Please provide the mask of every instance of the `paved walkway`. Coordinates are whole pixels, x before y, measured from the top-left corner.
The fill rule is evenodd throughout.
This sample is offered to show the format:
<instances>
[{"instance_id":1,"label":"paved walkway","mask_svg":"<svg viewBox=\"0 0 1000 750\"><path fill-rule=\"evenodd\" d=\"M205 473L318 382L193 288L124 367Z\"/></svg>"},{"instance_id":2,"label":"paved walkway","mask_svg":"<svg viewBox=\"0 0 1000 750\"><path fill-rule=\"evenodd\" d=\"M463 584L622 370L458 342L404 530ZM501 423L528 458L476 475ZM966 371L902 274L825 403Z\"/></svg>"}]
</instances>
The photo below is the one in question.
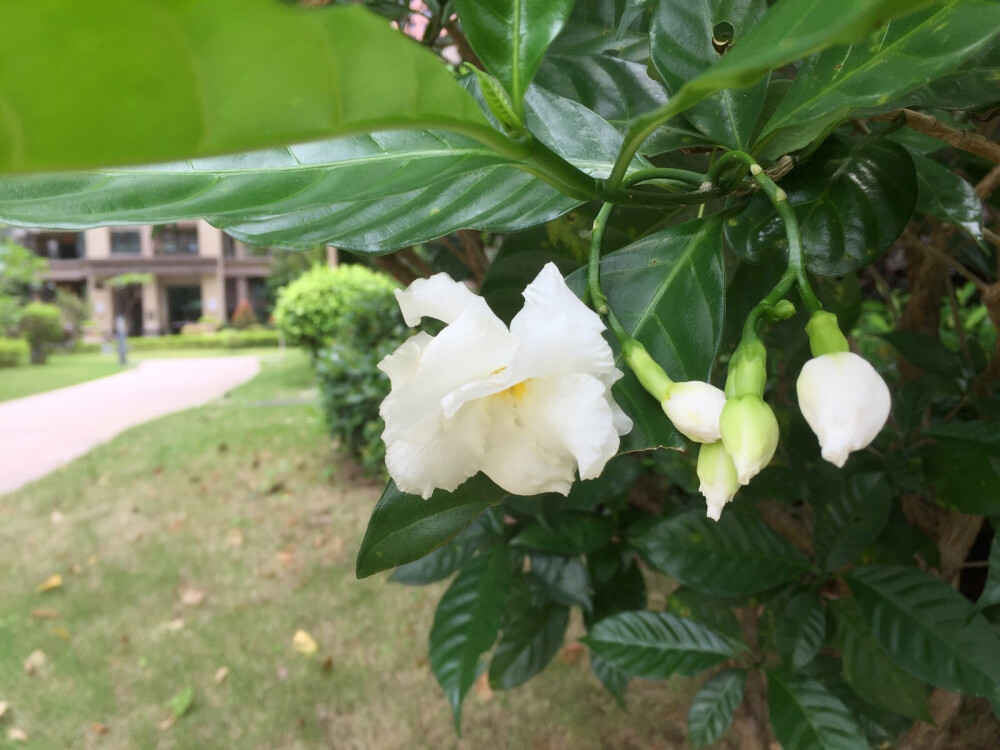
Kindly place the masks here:
<instances>
[{"instance_id":1,"label":"paved walkway","mask_svg":"<svg viewBox=\"0 0 1000 750\"><path fill-rule=\"evenodd\" d=\"M128 428L167 414L196 406L218 397L254 376L260 370L257 358L248 356L147 360L127 372L37 395L0 403L0 494L13 491L82 455Z\"/></svg>"}]
</instances>

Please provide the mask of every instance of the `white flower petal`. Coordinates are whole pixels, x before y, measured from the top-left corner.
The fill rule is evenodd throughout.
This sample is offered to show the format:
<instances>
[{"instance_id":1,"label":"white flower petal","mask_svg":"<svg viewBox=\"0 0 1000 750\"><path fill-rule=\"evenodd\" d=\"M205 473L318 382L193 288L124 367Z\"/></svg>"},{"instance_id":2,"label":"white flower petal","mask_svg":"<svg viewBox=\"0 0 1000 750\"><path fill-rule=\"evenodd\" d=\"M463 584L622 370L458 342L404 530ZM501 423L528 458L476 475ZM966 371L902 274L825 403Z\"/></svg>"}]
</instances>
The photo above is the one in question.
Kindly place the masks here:
<instances>
[{"instance_id":1,"label":"white flower petal","mask_svg":"<svg viewBox=\"0 0 1000 750\"><path fill-rule=\"evenodd\" d=\"M801 411L820 442L823 458L840 467L844 465L850 453L867 447L878 435L888 418L891 406L891 395L885 382L873 367L862 357L850 352L835 352L814 358L805 364L797 381L796 388Z\"/></svg>"},{"instance_id":2,"label":"white flower petal","mask_svg":"<svg viewBox=\"0 0 1000 750\"><path fill-rule=\"evenodd\" d=\"M719 419L726 402L724 391L708 383L697 381L675 383L670 389L667 396L661 403L662 408L677 430L693 441L701 443L714 443L721 438Z\"/></svg>"},{"instance_id":3,"label":"white flower petal","mask_svg":"<svg viewBox=\"0 0 1000 750\"><path fill-rule=\"evenodd\" d=\"M493 420L485 404L467 406L451 419L441 418L431 437L418 442L403 440L386 440L386 467L400 490L427 498L438 488L451 491L480 470Z\"/></svg>"},{"instance_id":4,"label":"white flower petal","mask_svg":"<svg viewBox=\"0 0 1000 750\"><path fill-rule=\"evenodd\" d=\"M395 388L400 385L412 375L421 359L423 351L432 340L431 336L424 332L419 332L405 341L396 351L383 358L378 364L378 368L390 378L391 387Z\"/></svg>"},{"instance_id":5,"label":"white flower petal","mask_svg":"<svg viewBox=\"0 0 1000 750\"><path fill-rule=\"evenodd\" d=\"M697 464L697 472L700 482L699 490L705 498L708 518L718 521L726 504L732 501L740 486L733 461L726 451L720 440L715 442L703 444L699 449Z\"/></svg>"},{"instance_id":6,"label":"white flower petal","mask_svg":"<svg viewBox=\"0 0 1000 750\"><path fill-rule=\"evenodd\" d=\"M418 325L423 317L429 317L450 324L465 312L473 312L495 317L482 297L475 294L463 284L452 279L446 273L439 273L429 278L416 280L405 290L396 289L395 294L405 321L411 327Z\"/></svg>"},{"instance_id":7,"label":"white flower petal","mask_svg":"<svg viewBox=\"0 0 1000 750\"><path fill-rule=\"evenodd\" d=\"M616 367L612 349L602 336L605 327L599 316L580 301L566 285L556 266L549 262L524 292L525 305L512 321L510 330L521 342L516 363L515 379L519 380L531 377L545 377L575 372L584 372L597 377L608 386L623 375Z\"/></svg>"}]
</instances>

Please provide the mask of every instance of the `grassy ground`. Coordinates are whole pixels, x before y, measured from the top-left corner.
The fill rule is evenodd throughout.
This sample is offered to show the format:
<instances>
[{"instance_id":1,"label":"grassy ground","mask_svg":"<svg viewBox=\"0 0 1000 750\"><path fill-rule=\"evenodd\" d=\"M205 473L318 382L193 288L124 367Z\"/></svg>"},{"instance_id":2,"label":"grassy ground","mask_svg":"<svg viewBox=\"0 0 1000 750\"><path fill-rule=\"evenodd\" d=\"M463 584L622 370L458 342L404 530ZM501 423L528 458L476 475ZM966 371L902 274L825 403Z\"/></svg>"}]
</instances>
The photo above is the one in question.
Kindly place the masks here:
<instances>
[{"instance_id":1,"label":"grassy ground","mask_svg":"<svg viewBox=\"0 0 1000 750\"><path fill-rule=\"evenodd\" d=\"M304 356L265 359L261 375L222 401L133 429L62 470L0 500L0 701L9 705L0 720L0 748L15 728L27 734L28 743L9 741L11 748L229 748L243 750L470 748L608 749L683 747L683 719L693 684L685 680L656 685L635 680L629 695L629 714L620 710L589 673L586 656L570 649L530 684L506 693L475 692L467 699L463 738L455 738L448 709L426 665L426 637L442 585L415 589L387 583L383 575L357 582L353 573L354 557L379 488L333 454L314 406L296 403L313 387ZM302 656L291 647L298 629L308 631L320 646L316 656ZM63 584L43 593L38 586L57 573Z\"/></svg>"},{"instance_id":2,"label":"grassy ground","mask_svg":"<svg viewBox=\"0 0 1000 750\"><path fill-rule=\"evenodd\" d=\"M29 365L0 369L0 402L23 397L85 382L123 371L115 354L86 353L82 354L52 354L45 365L37 366ZM132 352L128 357L130 365L146 359L248 355L253 356L277 356L280 350L273 348L226 349L190 349Z\"/></svg>"}]
</instances>

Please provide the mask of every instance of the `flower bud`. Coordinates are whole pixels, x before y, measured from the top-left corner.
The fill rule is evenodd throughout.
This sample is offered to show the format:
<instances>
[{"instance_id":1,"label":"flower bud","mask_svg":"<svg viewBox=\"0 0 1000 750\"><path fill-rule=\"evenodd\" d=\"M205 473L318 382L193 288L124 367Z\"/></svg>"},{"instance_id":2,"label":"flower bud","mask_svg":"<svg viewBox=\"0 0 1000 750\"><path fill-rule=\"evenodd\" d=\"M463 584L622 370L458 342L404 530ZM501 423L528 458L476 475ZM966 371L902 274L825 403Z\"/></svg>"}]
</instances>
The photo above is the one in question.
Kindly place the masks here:
<instances>
[{"instance_id":1,"label":"flower bud","mask_svg":"<svg viewBox=\"0 0 1000 750\"><path fill-rule=\"evenodd\" d=\"M837 352L849 352L849 346L846 338L841 331L835 314L821 310L813 313L805 328L807 334L809 338L811 351L814 357L819 357L826 354Z\"/></svg>"},{"instance_id":2,"label":"flower bud","mask_svg":"<svg viewBox=\"0 0 1000 750\"><path fill-rule=\"evenodd\" d=\"M850 453L865 448L875 439L887 420L891 404L890 392L884 380L866 360L852 352L841 351L824 354L816 357L805 364L797 381L796 388L800 408L807 422L818 438L823 458L839 467L843 467Z\"/></svg>"},{"instance_id":3,"label":"flower bud","mask_svg":"<svg viewBox=\"0 0 1000 750\"><path fill-rule=\"evenodd\" d=\"M731 457L735 466L740 485L745 485L770 462L777 448L779 433L777 421L771 409L758 395L745 395L727 400L720 417L720 426L721 438L726 451Z\"/></svg>"},{"instance_id":4,"label":"flower bud","mask_svg":"<svg viewBox=\"0 0 1000 750\"><path fill-rule=\"evenodd\" d=\"M636 376L645 390L659 401L665 399L669 390L674 384L662 368L655 362L641 343L632 338L622 342L622 353L626 363Z\"/></svg>"},{"instance_id":5,"label":"flower bud","mask_svg":"<svg viewBox=\"0 0 1000 750\"><path fill-rule=\"evenodd\" d=\"M661 402L661 407L678 431L694 442L703 443L713 443L720 440L719 421L721 413L726 401L724 392L716 387L702 381L690 381L672 384L666 396Z\"/></svg>"},{"instance_id":6,"label":"flower bud","mask_svg":"<svg viewBox=\"0 0 1000 750\"><path fill-rule=\"evenodd\" d=\"M721 441L706 443L700 447L697 464L697 472L700 482L699 490L706 499L708 517L718 522L725 505L731 502L740 485L732 458L727 453Z\"/></svg>"},{"instance_id":7,"label":"flower bud","mask_svg":"<svg viewBox=\"0 0 1000 750\"><path fill-rule=\"evenodd\" d=\"M747 395L763 396L767 378L766 365L766 351L759 339L754 338L740 342L730 361L725 389L726 397L732 399Z\"/></svg>"}]
</instances>

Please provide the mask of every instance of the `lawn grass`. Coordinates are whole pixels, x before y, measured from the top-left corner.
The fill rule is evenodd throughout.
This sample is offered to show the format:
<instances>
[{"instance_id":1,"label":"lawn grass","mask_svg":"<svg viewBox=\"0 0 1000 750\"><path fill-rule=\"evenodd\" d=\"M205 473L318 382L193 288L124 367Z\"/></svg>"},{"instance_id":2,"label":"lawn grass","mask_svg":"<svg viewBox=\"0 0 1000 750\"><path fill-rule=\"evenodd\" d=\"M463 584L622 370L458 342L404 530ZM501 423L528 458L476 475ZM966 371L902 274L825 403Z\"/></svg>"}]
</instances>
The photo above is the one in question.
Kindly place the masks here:
<instances>
[{"instance_id":1,"label":"lawn grass","mask_svg":"<svg viewBox=\"0 0 1000 750\"><path fill-rule=\"evenodd\" d=\"M226 349L189 349L131 352L128 357L128 366L122 367L118 362L117 354L89 353L51 354L45 365L25 365L13 368L0 368L0 402L37 394L118 373L145 359L235 356L281 357L281 350L274 347L264 348Z\"/></svg>"},{"instance_id":2,"label":"lawn grass","mask_svg":"<svg viewBox=\"0 0 1000 750\"><path fill-rule=\"evenodd\" d=\"M502 694L474 690L465 704L463 737L455 737L449 710L428 668L426 638L443 584L417 589L387 583L384 574L358 582L354 576L354 557L380 488L332 451L316 407L298 402L313 387L304 355L265 358L260 376L220 401L135 428L52 475L0 500L0 699L10 705L0 722L0 748L15 727L28 735L28 744L10 742L11 747L64 748L154 748L250 750L456 748L621 749L683 747L683 720L694 683L682 679L661 685L634 680L628 699L630 712L621 711L590 674L586 655L570 649L528 685ZM311 658L294 652L291 638L301 628L320 644ZM194 697L188 710L171 722L170 700L190 688ZM37 586L56 573L64 578L60 587L41 593ZM24 666L35 651L36 669L29 675Z\"/></svg>"}]
</instances>

